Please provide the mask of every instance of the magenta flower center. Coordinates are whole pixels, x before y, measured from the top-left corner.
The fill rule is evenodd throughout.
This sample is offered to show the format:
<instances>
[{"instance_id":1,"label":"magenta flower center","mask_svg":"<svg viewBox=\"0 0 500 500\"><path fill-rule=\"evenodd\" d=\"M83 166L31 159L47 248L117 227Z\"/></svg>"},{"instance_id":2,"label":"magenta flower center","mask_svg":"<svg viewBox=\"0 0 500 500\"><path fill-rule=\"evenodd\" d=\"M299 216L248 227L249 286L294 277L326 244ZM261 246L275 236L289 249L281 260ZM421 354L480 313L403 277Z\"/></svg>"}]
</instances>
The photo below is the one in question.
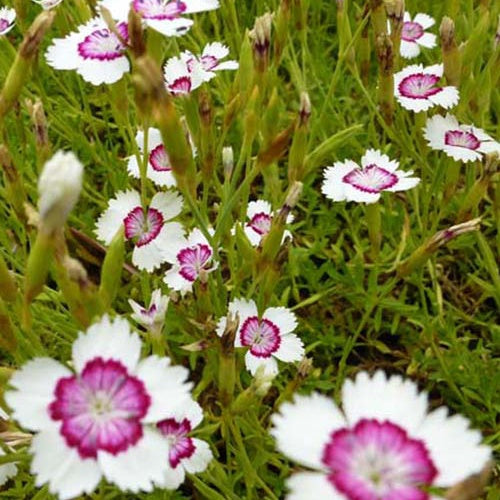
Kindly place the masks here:
<instances>
[{"instance_id":1,"label":"magenta flower center","mask_svg":"<svg viewBox=\"0 0 500 500\"><path fill-rule=\"evenodd\" d=\"M11 24L7 19L1 18L0 19L0 34L5 30L9 28Z\"/></svg>"},{"instance_id":2,"label":"magenta flower center","mask_svg":"<svg viewBox=\"0 0 500 500\"><path fill-rule=\"evenodd\" d=\"M213 56L207 55L201 57L200 61L202 66L205 71L209 71L214 69L218 64L218 59Z\"/></svg>"},{"instance_id":3,"label":"magenta flower center","mask_svg":"<svg viewBox=\"0 0 500 500\"><path fill-rule=\"evenodd\" d=\"M255 214L247 225L252 229L258 234L263 236L268 234L270 230L272 221L272 217L268 214L262 212L262 213Z\"/></svg>"},{"instance_id":4,"label":"magenta flower center","mask_svg":"<svg viewBox=\"0 0 500 500\"><path fill-rule=\"evenodd\" d=\"M165 20L173 20L179 18L181 14L185 12L187 8L186 4L179 0L134 0L133 3L134 10L140 14L144 19Z\"/></svg>"},{"instance_id":5,"label":"magenta flower center","mask_svg":"<svg viewBox=\"0 0 500 500\"><path fill-rule=\"evenodd\" d=\"M404 429L388 421L380 422L374 419L362 419L352 428L343 428L332 433L323 453L322 461L329 470L328 479L335 488L351 500L427 500L431 497L424 489L432 484L438 472L424 443L409 437Z\"/></svg>"},{"instance_id":6,"label":"magenta flower center","mask_svg":"<svg viewBox=\"0 0 500 500\"><path fill-rule=\"evenodd\" d=\"M106 28L96 30L84 38L84 40L78 44L78 52L82 58L103 61L111 61L123 56L126 47L115 34ZM128 41L128 28L126 23L118 23L116 27L124 41Z\"/></svg>"},{"instance_id":7,"label":"magenta flower center","mask_svg":"<svg viewBox=\"0 0 500 500\"><path fill-rule=\"evenodd\" d=\"M398 182L398 178L395 174L373 164L367 166L363 169L359 168L353 170L343 177L342 181L361 191L368 193L377 194L384 190L392 187Z\"/></svg>"},{"instance_id":8,"label":"magenta flower center","mask_svg":"<svg viewBox=\"0 0 500 500\"><path fill-rule=\"evenodd\" d=\"M451 146L469 149L472 150L476 150L480 147L481 143L475 135L470 132L466 132L461 130L452 130L445 133L445 143L447 146Z\"/></svg>"},{"instance_id":9,"label":"magenta flower center","mask_svg":"<svg viewBox=\"0 0 500 500\"><path fill-rule=\"evenodd\" d=\"M146 217L142 207L136 207L124 218L125 236L128 239L134 240L136 246L140 247L149 243L157 237L163 227L164 219L160 211L153 208L149 208Z\"/></svg>"},{"instance_id":10,"label":"magenta flower center","mask_svg":"<svg viewBox=\"0 0 500 500\"><path fill-rule=\"evenodd\" d=\"M219 62L219 60L213 56L209 55L205 55L200 58L199 62L203 70L208 71L215 69ZM194 70L196 62L197 62L196 58L192 57L186 61L186 64L189 72L192 72Z\"/></svg>"},{"instance_id":11,"label":"magenta flower center","mask_svg":"<svg viewBox=\"0 0 500 500\"><path fill-rule=\"evenodd\" d=\"M424 33L424 28L418 23L409 21L403 23L402 31L401 35L401 39L410 42L414 42L420 38L421 38Z\"/></svg>"},{"instance_id":12,"label":"magenta flower center","mask_svg":"<svg viewBox=\"0 0 500 500\"><path fill-rule=\"evenodd\" d=\"M425 99L442 91L442 88L435 86L440 79L440 77L432 74L417 73L405 77L399 84L399 90L401 95L408 98L417 99Z\"/></svg>"},{"instance_id":13,"label":"magenta flower center","mask_svg":"<svg viewBox=\"0 0 500 500\"><path fill-rule=\"evenodd\" d=\"M125 366L114 360L107 360L97 357L86 364L81 374L59 379L54 392L55 398L48 408L50 416L53 420L62 422L60 432L69 447L76 448L81 458L95 458L100 450L116 455L136 444L143 435L141 420L147 413L151 400L142 381L129 374Z\"/></svg>"},{"instance_id":14,"label":"magenta flower center","mask_svg":"<svg viewBox=\"0 0 500 500\"><path fill-rule=\"evenodd\" d=\"M172 170L169 158L164 146L160 144L152 150L149 157L149 161L152 167L156 171L163 172Z\"/></svg>"},{"instance_id":15,"label":"magenta flower center","mask_svg":"<svg viewBox=\"0 0 500 500\"><path fill-rule=\"evenodd\" d=\"M240 334L240 340L242 345L250 348L250 351L255 357L268 358L277 351L281 343L281 338L280 329L272 322L266 319L259 319L256 315L246 319L241 327Z\"/></svg>"},{"instance_id":16,"label":"magenta flower center","mask_svg":"<svg viewBox=\"0 0 500 500\"><path fill-rule=\"evenodd\" d=\"M209 245L203 244L198 244L191 247L185 248L178 253L177 258L180 268L179 274L188 281L193 282L196 280L202 271L209 271L209 262L212 256L212 251Z\"/></svg>"},{"instance_id":17,"label":"magenta flower center","mask_svg":"<svg viewBox=\"0 0 500 500\"><path fill-rule=\"evenodd\" d=\"M192 85L191 78L187 76L183 76L174 80L172 83L168 84L168 88L171 93L175 95L180 94L186 94L190 92Z\"/></svg>"},{"instance_id":18,"label":"magenta flower center","mask_svg":"<svg viewBox=\"0 0 500 500\"><path fill-rule=\"evenodd\" d=\"M191 457L196 449L192 439L188 435L191 431L191 425L188 419L184 419L180 422L172 418L161 421L157 425L157 427L162 434L162 435L166 437L170 445L169 454L169 462L172 468L176 468L183 459Z\"/></svg>"}]
</instances>

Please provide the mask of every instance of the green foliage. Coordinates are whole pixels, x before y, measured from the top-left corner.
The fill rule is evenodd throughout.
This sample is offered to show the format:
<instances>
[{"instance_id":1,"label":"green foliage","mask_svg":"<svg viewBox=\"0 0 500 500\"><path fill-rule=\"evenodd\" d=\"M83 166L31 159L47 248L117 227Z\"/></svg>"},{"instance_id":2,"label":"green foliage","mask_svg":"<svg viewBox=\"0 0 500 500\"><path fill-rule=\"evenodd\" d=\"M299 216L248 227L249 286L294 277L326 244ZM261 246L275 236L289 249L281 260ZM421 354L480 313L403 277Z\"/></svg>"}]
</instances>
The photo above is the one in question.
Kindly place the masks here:
<instances>
[{"instance_id":1,"label":"green foliage","mask_svg":"<svg viewBox=\"0 0 500 500\"><path fill-rule=\"evenodd\" d=\"M221 0L221 9L197 16L194 28L182 38L152 37L165 59L187 49L197 53L210 40L228 43L232 58L241 60L239 73L221 72L203 90L208 92L212 122L192 133L203 157L213 151L214 163L209 178L197 163L196 192L192 192L181 218L188 227L216 228L212 239L219 264L205 287L195 288L195 292L171 301L163 332L163 343L173 361L190 367L196 397L205 410L205 421L196 434L210 443L216 459L204 474L189 477L178 491L128 495L104 484L91 498L169 500L188 498L227 499L282 498L291 466L276 450L267 432L270 414L296 389L305 392L317 390L338 398L343 380L361 370L380 368L409 376L430 392L432 406L445 405L470 419L497 453L500 447L497 417L500 407L498 308L500 304L500 281L498 269L500 191L498 174L492 175L480 198L469 209L466 218L481 217L481 232L464 235L428 256L420 267L400 279L395 269L436 233L454 224L471 188L484 174L480 162L456 165L450 158L430 150L423 139L421 118L396 104L393 125L387 125L378 110L376 57L372 46L370 73L363 79L355 59L367 21L362 0L348 2L340 43L336 5L332 0L291 1L289 22L279 24L280 60L274 63L272 42L268 69L260 74L254 67L248 34L257 16L278 11L279 0ZM162 286L161 274L150 276L122 263L122 236L117 237L108 258L94 235L95 222L116 192L131 187L141 190L141 181L128 178L124 159L138 153L134 137L145 109L137 109L131 75L115 86L89 86L73 71L54 71L40 55L19 100L0 125L0 141L6 145L23 180L28 200L36 207L39 166L36 137L25 100L41 99L47 119L50 148L73 150L85 166L85 188L65 230L69 254L81 262L97 291L100 278L101 306L129 316L128 298L147 304L152 290ZM260 307L289 306L299 317L299 334L314 365L302 376L295 366L284 365L265 398L253 398L249 411L231 414L231 400L223 407L219 398L221 343L214 330L217 319L226 314L228 300L239 297L254 298ZM499 2L408 0L405 7L411 12L426 12L439 21L445 14L455 20L457 43L464 42L458 120L484 128L492 137L499 137L498 47L494 45ZM381 244L377 252L373 252L365 207L355 203L332 203L320 193L323 167L348 158L358 159L368 147L382 150L423 179L416 189L400 194L385 193L379 205ZM23 320L23 299L1 303L2 318L8 310L13 324L7 335L16 337L18 347L0 351L2 368L15 369L32 356L47 355L66 362L81 324L58 286L54 267L45 285L31 306L32 325ZM288 155L297 127L301 91L309 93L312 110L307 133L301 128L299 168L304 186L292 226L293 242L287 242L272 262L260 258L262 253L249 245L239 224L244 224L248 199L265 198L279 211L289 190ZM7 201L8 179L0 183L0 264L4 260L22 291L35 228L17 216L15 208ZM0 490L0 499L52 499L46 488L36 489L29 473L29 457L19 459L20 474ZM39 11L39 6L27 1L26 16L8 36L1 38L0 82L5 82L24 32ZM96 3L66 0L58 7L53 26L41 44L44 51L51 38L63 36L88 16L82 6ZM235 398L253 383L239 351L234 356ZM201 92L174 101L178 113L197 123ZM222 169L222 147L233 146L235 162L231 178ZM433 64L441 58L439 47L423 52L418 62ZM156 189L147 182L141 192L150 200ZM498 498L500 489L493 484L484 498ZM185 350L196 342L200 349ZM154 348L145 340L145 352ZM406 62L399 58L397 72ZM131 263L129 245L125 262Z\"/></svg>"}]
</instances>

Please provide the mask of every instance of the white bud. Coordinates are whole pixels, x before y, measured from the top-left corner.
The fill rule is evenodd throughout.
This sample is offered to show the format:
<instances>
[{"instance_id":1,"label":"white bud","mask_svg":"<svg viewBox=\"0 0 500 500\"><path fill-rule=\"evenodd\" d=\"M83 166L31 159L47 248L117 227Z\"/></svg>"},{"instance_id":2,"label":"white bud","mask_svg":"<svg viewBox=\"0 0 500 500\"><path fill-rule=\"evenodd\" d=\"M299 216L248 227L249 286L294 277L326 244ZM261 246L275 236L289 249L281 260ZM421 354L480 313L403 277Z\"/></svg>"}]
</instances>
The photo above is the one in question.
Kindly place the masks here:
<instances>
[{"instance_id":1,"label":"white bud","mask_svg":"<svg viewBox=\"0 0 500 500\"><path fill-rule=\"evenodd\" d=\"M78 199L82 188L83 176L83 166L74 153L58 151L44 166L43 170L38 183L39 199L38 206L40 217L40 228L47 232L51 232L63 226L70 212L75 205Z\"/></svg>"}]
</instances>

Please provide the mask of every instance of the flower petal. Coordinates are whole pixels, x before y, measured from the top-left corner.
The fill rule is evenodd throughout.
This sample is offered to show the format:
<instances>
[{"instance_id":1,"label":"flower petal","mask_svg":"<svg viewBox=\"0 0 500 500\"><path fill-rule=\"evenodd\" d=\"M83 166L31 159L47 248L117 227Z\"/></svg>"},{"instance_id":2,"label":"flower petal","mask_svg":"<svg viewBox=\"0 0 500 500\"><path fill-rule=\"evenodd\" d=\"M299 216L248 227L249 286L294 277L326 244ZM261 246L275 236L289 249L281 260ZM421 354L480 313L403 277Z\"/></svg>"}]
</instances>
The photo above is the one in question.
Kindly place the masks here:
<instances>
[{"instance_id":1,"label":"flower petal","mask_svg":"<svg viewBox=\"0 0 500 500\"><path fill-rule=\"evenodd\" d=\"M427 394L419 392L416 384L397 375L387 378L384 372L378 370L371 379L366 372L362 372L357 375L354 381L346 380L342 389L342 401L344 413L351 427L364 418L370 419L387 420L401 427L411 433L420 425L426 416L427 406Z\"/></svg>"},{"instance_id":2,"label":"flower petal","mask_svg":"<svg viewBox=\"0 0 500 500\"><path fill-rule=\"evenodd\" d=\"M343 162L335 162L333 166L327 167L324 171L324 180L321 189L322 193L328 198L334 201L343 201L347 200L345 192L346 183L343 182L343 178L353 170L359 168L358 164L350 160Z\"/></svg>"},{"instance_id":3,"label":"flower petal","mask_svg":"<svg viewBox=\"0 0 500 500\"><path fill-rule=\"evenodd\" d=\"M102 451L98 451L98 461L107 480L113 483L123 490L129 490L136 493L142 490L148 492L153 489L153 483L161 483L168 463L168 442L162 437L160 433L148 428L144 428L144 436L138 441L136 445L129 448L124 452L115 455Z\"/></svg>"},{"instance_id":4,"label":"flower petal","mask_svg":"<svg viewBox=\"0 0 500 500\"><path fill-rule=\"evenodd\" d=\"M207 467L209 463L213 458L212 452L209 446L205 441L195 438L192 439L195 448L195 452L188 458L182 459L182 465L188 473L193 474L203 472Z\"/></svg>"},{"instance_id":5,"label":"flower petal","mask_svg":"<svg viewBox=\"0 0 500 500\"><path fill-rule=\"evenodd\" d=\"M441 407L427 415L419 428L412 432L412 436L423 440L438 471L438 475L435 480L435 484L441 487L449 487L480 471L491 457L491 448L480 444L482 435L478 431L469 429L469 421L460 415L448 416L447 408Z\"/></svg>"},{"instance_id":6,"label":"flower petal","mask_svg":"<svg viewBox=\"0 0 500 500\"><path fill-rule=\"evenodd\" d=\"M267 215L271 215L272 211L271 204L264 200L256 200L248 203L247 212L246 214L249 219L251 219L258 214L263 213Z\"/></svg>"},{"instance_id":7,"label":"flower petal","mask_svg":"<svg viewBox=\"0 0 500 500\"><path fill-rule=\"evenodd\" d=\"M182 196L174 191L170 190L165 192L160 192L155 194L151 202L150 207L159 210L162 214L165 220L169 220L179 215L182 210L183 200Z\"/></svg>"},{"instance_id":8,"label":"flower petal","mask_svg":"<svg viewBox=\"0 0 500 500\"><path fill-rule=\"evenodd\" d=\"M49 358L36 358L27 363L11 377L9 384L16 389L5 393L5 400L12 409L12 417L24 427L31 430L41 430L53 424L48 412L48 407L54 398L54 389L59 379L71 375L71 371L60 363Z\"/></svg>"},{"instance_id":9,"label":"flower petal","mask_svg":"<svg viewBox=\"0 0 500 500\"><path fill-rule=\"evenodd\" d=\"M174 415L178 408L184 406L190 399L190 391L192 384L186 381L189 375L188 370L181 366L171 366L169 358L165 357L161 358L157 356L149 356L140 362L136 371L136 375L144 382L147 391L151 398L151 403L147 414L143 420L145 422L156 422Z\"/></svg>"},{"instance_id":10,"label":"flower petal","mask_svg":"<svg viewBox=\"0 0 500 500\"><path fill-rule=\"evenodd\" d=\"M86 332L80 332L78 337L73 345L72 354L74 366L77 372L81 372L88 361L100 357L105 360L113 359L118 361L131 371L135 369L139 360L141 349L141 341L139 337L135 332L131 332L128 321L117 316L112 322L106 314L100 321L90 326Z\"/></svg>"},{"instance_id":11,"label":"flower petal","mask_svg":"<svg viewBox=\"0 0 500 500\"><path fill-rule=\"evenodd\" d=\"M125 218L131 210L141 205L140 194L136 191L130 190L123 192L119 192L114 199L110 200L108 207L104 213L98 219L95 232L98 239L109 245L118 231L122 226Z\"/></svg>"},{"instance_id":12,"label":"flower petal","mask_svg":"<svg viewBox=\"0 0 500 500\"><path fill-rule=\"evenodd\" d=\"M57 494L59 499L63 500L75 497L86 493L90 494L97 486L102 475L99 465L94 459L81 459L76 449L67 447L55 424L34 436L30 450L33 455L31 467L31 472L36 475L36 486L40 487L45 483L49 482L49 489L52 494Z\"/></svg>"},{"instance_id":13,"label":"flower petal","mask_svg":"<svg viewBox=\"0 0 500 500\"><path fill-rule=\"evenodd\" d=\"M293 332L297 326L297 320L296 316L293 312L288 309L284 307L273 307L265 310L262 317L270 321L276 325L280 330L280 334L283 335Z\"/></svg>"},{"instance_id":14,"label":"flower petal","mask_svg":"<svg viewBox=\"0 0 500 500\"><path fill-rule=\"evenodd\" d=\"M314 499L329 500L347 500L347 498L339 492L336 489L328 480L326 474L310 472L301 472L292 474L286 483L289 492L286 498L288 500L310 500Z\"/></svg>"},{"instance_id":15,"label":"flower petal","mask_svg":"<svg viewBox=\"0 0 500 500\"><path fill-rule=\"evenodd\" d=\"M339 409L331 399L318 393L313 393L307 396L297 394L291 402L283 403L279 409L279 413L274 414L271 419L273 426L270 432L275 439L277 448L289 458L303 465L322 471L324 467L322 460L324 449L332 432L345 426L345 420Z\"/></svg>"},{"instance_id":16,"label":"flower petal","mask_svg":"<svg viewBox=\"0 0 500 500\"><path fill-rule=\"evenodd\" d=\"M0 486L1 486L10 478L16 475L18 471L17 466L13 463L8 463L6 464L0 465ZM0 447L0 457L5 455L5 452Z\"/></svg>"},{"instance_id":17,"label":"flower petal","mask_svg":"<svg viewBox=\"0 0 500 500\"><path fill-rule=\"evenodd\" d=\"M273 355L278 359L284 362L292 362L299 361L303 358L304 354L304 348L303 343L297 335L293 334L287 334L282 337L280 345L277 351Z\"/></svg>"},{"instance_id":18,"label":"flower petal","mask_svg":"<svg viewBox=\"0 0 500 500\"><path fill-rule=\"evenodd\" d=\"M412 41L412 42L404 40L401 40L400 47L400 54L403 58L407 59L411 59L417 57L420 53L420 47L417 43Z\"/></svg>"},{"instance_id":19,"label":"flower petal","mask_svg":"<svg viewBox=\"0 0 500 500\"><path fill-rule=\"evenodd\" d=\"M252 375L255 375L259 367L263 366L263 376L270 375L276 375L279 371L276 359L271 356L267 358L257 357L253 355L249 350L245 355L245 363L246 367Z\"/></svg>"}]
</instances>

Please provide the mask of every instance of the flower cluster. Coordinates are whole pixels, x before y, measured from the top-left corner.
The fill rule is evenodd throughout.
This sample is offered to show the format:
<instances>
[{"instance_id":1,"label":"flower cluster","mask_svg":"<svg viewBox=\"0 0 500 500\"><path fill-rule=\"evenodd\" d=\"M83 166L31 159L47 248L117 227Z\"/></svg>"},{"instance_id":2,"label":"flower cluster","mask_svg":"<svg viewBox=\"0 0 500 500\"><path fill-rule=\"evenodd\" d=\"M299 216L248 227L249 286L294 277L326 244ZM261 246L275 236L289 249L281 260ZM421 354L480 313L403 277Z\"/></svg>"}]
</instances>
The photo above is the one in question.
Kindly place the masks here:
<instances>
[{"instance_id":1,"label":"flower cluster","mask_svg":"<svg viewBox=\"0 0 500 500\"><path fill-rule=\"evenodd\" d=\"M152 490L154 486L175 488L184 480L184 470L203 471L211 458L211 453L206 443L190 437L189 433L202 419L201 411L190 397L191 384L187 382L188 372L185 368L171 365L169 358L152 356L141 359L141 342L139 336L131 331L127 321L119 318L112 320L105 316L86 331L80 333L72 348L72 369L50 358L37 358L29 362L10 379L11 389L4 397L13 411L13 417L24 427L35 433L31 446L33 457L31 468L38 486L48 483L50 491L64 499L93 491L103 477L123 490L135 492Z\"/></svg>"},{"instance_id":2,"label":"flower cluster","mask_svg":"<svg viewBox=\"0 0 500 500\"><path fill-rule=\"evenodd\" d=\"M311 498L325 498L343 500L402 499L430 500L429 488L448 487L480 471L491 455L491 450L480 443L481 433L469 429L469 421L458 415L450 416L444 407L429 412L426 393L419 393L416 385L397 376L388 377L379 370L372 378L365 372L359 373L355 380L345 382L342 391L342 409L327 397L317 393L306 396L295 396L294 402L282 404L279 412L273 416L271 433L276 440L277 447L288 457L312 470L293 474L288 481L289 500L303 500Z\"/></svg>"}]
</instances>

